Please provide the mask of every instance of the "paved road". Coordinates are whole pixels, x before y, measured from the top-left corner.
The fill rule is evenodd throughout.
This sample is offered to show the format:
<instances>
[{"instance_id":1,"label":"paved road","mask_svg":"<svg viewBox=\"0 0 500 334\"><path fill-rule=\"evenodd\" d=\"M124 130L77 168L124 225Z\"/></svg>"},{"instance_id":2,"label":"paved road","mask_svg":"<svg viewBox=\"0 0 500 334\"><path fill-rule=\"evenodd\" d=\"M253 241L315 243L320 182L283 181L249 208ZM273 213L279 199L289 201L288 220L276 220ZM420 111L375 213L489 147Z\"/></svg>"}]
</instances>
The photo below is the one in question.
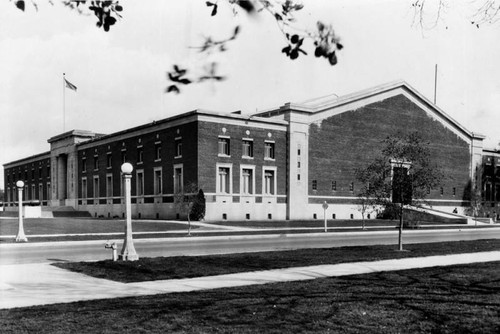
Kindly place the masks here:
<instances>
[{"instance_id":1,"label":"paved road","mask_svg":"<svg viewBox=\"0 0 500 334\"><path fill-rule=\"evenodd\" d=\"M379 231L375 232L365 231L363 232L291 234L233 236L215 237L197 237L150 239L137 239L133 242L140 257L217 254L241 252L250 252L307 248L317 248L381 244L397 244L397 231ZM33 243L23 244L6 244L0 245L0 265L26 263L42 263L60 261L79 261L98 260L111 258L110 250L104 250L104 241L75 241L73 242ZM500 228L491 228L473 229L427 230L405 231L403 237L404 243L419 243L444 241L500 238ZM118 243L118 252L121 248L121 239Z\"/></svg>"}]
</instances>

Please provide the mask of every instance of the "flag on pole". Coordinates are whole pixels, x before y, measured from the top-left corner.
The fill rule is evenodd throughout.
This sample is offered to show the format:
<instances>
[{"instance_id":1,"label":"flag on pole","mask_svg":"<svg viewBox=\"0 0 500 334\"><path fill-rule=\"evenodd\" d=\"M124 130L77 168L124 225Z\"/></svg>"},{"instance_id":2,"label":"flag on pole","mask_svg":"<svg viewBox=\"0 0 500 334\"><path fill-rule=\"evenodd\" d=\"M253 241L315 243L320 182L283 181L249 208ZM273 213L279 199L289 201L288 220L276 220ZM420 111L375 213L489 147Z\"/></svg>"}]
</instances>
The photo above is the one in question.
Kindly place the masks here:
<instances>
[{"instance_id":1,"label":"flag on pole","mask_svg":"<svg viewBox=\"0 0 500 334\"><path fill-rule=\"evenodd\" d=\"M77 91L77 87L65 79L64 78L66 88L68 88L72 90Z\"/></svg>"}]
</instances>

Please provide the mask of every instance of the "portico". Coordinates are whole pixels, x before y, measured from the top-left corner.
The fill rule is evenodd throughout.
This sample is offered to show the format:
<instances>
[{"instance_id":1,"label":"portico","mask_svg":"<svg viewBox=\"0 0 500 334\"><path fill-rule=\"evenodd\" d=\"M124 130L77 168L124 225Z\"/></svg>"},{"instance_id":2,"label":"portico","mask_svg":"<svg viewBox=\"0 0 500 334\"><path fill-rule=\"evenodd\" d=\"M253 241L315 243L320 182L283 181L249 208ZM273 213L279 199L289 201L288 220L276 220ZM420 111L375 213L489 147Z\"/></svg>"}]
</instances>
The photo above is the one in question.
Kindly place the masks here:
<instances>
[{"instance_id":1,"label":"portico","mask_svg":"<svg viewBox=\"0 0 500 334\"><path fill-rule=\"evenodd\" d=\"M51 146L50 152L51 168L51 206L70 206L76 209L76 198L78 193L76 175L77 177L77 148L76 144L93 138L97 135L93 132L78 130L73 130L51 138L47 141Z\"/></svg>"}]
</instances>

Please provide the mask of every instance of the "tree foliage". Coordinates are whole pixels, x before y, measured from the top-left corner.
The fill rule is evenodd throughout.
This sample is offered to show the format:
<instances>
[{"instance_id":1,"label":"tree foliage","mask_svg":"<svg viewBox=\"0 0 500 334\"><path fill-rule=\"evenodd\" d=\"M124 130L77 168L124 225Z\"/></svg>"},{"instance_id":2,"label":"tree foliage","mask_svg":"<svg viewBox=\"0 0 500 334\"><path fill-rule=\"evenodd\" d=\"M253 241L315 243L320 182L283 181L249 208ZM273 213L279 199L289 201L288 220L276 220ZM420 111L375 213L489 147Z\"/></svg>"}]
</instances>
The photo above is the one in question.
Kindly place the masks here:
<instances>
[{"instance_id":1,"label":"tree foliage","mask_svg":"<svg viewBox=\"0 0 500 334\"><path fill-rule=\"evenodd\" d=\"M285 40L285 46L281 48L281 52L292 61L302 55L314 54L315 57L327 60L330 65L335 66L338 61L338 53L343 47L332 26L318 21L313 29L305 30L300 28L293 14L303 9L304 5L295 0L221 0L219 1L205 1L205 6L212 17L220 15L219 6L223 5L230 6L234 15L242 13L249 16L270 15L275 21ZM81 14L93 14L97 19L96 26L107 32L122 16L123 6L126 2L115 0L100 1L78 0L66 0L62 3L67 7ZM171 71L167 71L167 78L170 82L164 92L169 93L179 93L184 86L209 80L214 81L221 81L226 78L217 72L217 63L210 62L202 66L200 75L196 74L188 75L188 69L176 64ZM238 38L241 28L238 24L230 29L229 37L219 39L207 35L200 45L193 47L201 53L207 55L216 52L224 52L228 50L230 43ZM24 0L12 0L18 9L25 11L26 4ZM31 0L32 5L38 10L36 0ZM307 47L313 48L313 52L306 52ZM308 47L306 41L312 42Z\"/></svg>"},{"instance_id":2,"label":"tree foliage","mask_svg":"<svg viewBox=\"0 0 500 334\"><path fill-rule=\"evenodd\" d=\"M198 189L196 183L191 182L185 186L185 187L174 194L174 205L178 214L184 216L188 219L188 235L190 235L191 227L191 220L202 220L205 215L205 197L202 189Z\"/></svg>"},{"instance_id":3,"label":"tree foliage","mask_svg":"<svg viewBox=\"0 0 500 334\"><path fill-rule=\"evenodd\" d=\"M371 205L397 212L400 220L399 229L399 246L402 251L403 210L405 206L419 207L423 204L430 189L438 187L443 177L441 170L432 160L429 145L417 131L406 135L400 134L389 136L382 142L383 148L377 158L365 167L356 170L355 174L358 181L365 185L361 190L358 197L369 199Z\"/></svg>"}]
</instances>

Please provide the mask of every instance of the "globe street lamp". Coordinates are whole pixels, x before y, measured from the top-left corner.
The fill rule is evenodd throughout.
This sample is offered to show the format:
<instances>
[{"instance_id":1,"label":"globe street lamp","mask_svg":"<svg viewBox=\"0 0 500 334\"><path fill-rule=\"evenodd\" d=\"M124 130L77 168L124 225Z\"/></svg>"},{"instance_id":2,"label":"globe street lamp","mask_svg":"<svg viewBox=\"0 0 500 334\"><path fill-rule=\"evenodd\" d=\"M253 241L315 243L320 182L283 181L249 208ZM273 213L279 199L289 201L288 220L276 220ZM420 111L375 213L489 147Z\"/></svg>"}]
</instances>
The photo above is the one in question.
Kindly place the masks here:
<instances>
[{"instance_id":1,"label":"globe street lamp","mask_svg":"<svg viewBox=\"0 0 500 334\"><path fill-rule=\"evenodd\" d=\"M124 163L121 167L124 179L125 195L126 217L126 229L123 247L119 258L124 261L134 261L139 259L134 247L133 242L132 230L131 217L131 179L132 175L133 167L130 163Z\"/></svg>"},{"instance_id":2,"label":"globe street lamp","mask_svg":"<svg viewBox=\"0 0 500 334\"><path fill-rule=\"evenodd\" d=\"M27 242L28 240L26 236L25 235L23 225L23 213L22 200L23 196L24 182L20 180L16 182L17 189L18 188L19 216L18 232L15 241L18 242Z\"/></svg>"}]
</instances>

